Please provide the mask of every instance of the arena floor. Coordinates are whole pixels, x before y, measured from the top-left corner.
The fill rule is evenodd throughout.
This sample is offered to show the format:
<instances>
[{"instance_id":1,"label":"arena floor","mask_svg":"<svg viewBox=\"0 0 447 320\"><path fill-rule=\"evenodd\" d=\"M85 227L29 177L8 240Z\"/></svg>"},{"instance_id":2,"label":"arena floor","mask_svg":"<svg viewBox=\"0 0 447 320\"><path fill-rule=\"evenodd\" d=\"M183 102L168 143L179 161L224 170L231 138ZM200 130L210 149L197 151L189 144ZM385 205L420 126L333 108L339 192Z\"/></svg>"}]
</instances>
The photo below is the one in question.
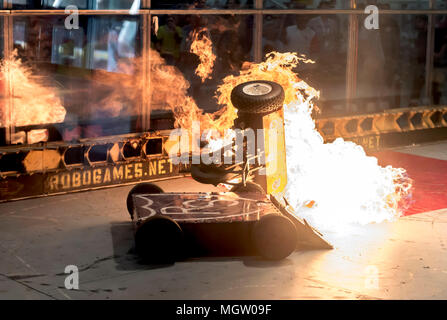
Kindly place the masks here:
<instances>
[{"instance_id":1,"label":"arena floor","mask_svg":"<svg viewBox=\"0 0 447 320\"><path fill-rule=\"evenodd\" d=\"M127 186L0 204L0 299L447 299L447 211L445 185L441 179L447 173L443 166L447 161L447 142L443 142L392 150L406 156L392 158L388 153L383 157L398 162L408 155L423 156L421 163L429 163L435 178L425 181L426 173L413 171L422 178L418 186L418 205L409 215L394 222L355 227L345 234L325 233L325 237L335 245L334 250L296 252L282 262L266 262L253 257L215 258L196 258L166 266L154 266L141 264L134 253L132 226L125 207L125 198L131 186ZM211 191L213 187L202 185L188 177L157 182L166 191ZM67 265L76 265L79 269L79 290L67 290L63 284L67 276L64 272Z\"/></svg>"}]
</instances>

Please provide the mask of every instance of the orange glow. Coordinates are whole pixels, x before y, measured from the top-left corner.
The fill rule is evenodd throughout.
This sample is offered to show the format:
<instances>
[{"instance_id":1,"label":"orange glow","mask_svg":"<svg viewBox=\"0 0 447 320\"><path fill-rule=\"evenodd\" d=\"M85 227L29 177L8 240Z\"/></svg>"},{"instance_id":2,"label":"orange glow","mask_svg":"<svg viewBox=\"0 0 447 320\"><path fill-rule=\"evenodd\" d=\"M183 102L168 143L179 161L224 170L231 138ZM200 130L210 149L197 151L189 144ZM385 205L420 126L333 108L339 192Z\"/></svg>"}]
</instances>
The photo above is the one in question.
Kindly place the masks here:
<instances>
[{"instance_id":1,"label":"orange glow","mask_svg":"<svg viewBox=\"0 0 447 320\"><path fill-rule=\"evenodd\" d=\"M197 67L195 73L200 77L203 83L206 79L210 79L213 70L214 64L216 57L213 51L212 43L208 35L208 29L204 28L194 32L192 36L192 41L190 51L198 56L200 60L200 63Z\"/></svg>"},{"instance_id":2,"label":"orange glow","mask_svg":"<svg viewBox=\"0 0 447 320\"><path fill-rule=\"evenodd\" d=\"M266 60L258 64L249 62L244 63L239 75L235 76L231 75L224 78L218 89L218 102L230 109L234 110L230 100L231 91L236 86L247 81L258 80L266 80L275 82L281 85L285 92L285 99L284 103L288 104L296 100L297 94L303 91L306 96L319 98L319 92L302 81L295 72L291 71L300 63L313 63L315 62L293 53L284 53L272 52L266 55Z\"/></svg>"},{"instance_id":3,"label":"orange glow","mask_svg":"<svg viewBox=\"0 0 447 320\"><path fill-rule=\"evenodd\" d=\"M63 122L66 114L66 110L62 105L61 101L55 93L55 88L47 85L43 77L35 75L30 67L26 66L13 54L12 58L1 61L0 66L0 83L2 83L5 91L8 82L13 89L11 101L3 98L0 105L0 127L13 126L22 126L39 124L58 123Z\"/></svg>"},{"instance_id":4,"label":"orange glow","mask_svg":"<svg viewBox=\"0 0 447 320\"><path fill-rule=\"evenodd\" d=\"M230 128L233 124L234 117L225 116L225 111L220 110L213 114L206 113L198 107L193 98L188 95L188 91L190 84L185 78L182 72L172 65L167 64L160 54L155 50L149 49L147 56L149 56L150 68L146 74L142 67L143 63L142 58L135 58L131 62L125 61L119 64L119 69L126 74L112 73L98 73L94 76L94 80L100 83L118 83L111 92L97 103L97 108L108 113L110 116L117 116L121 113L130 114L138 113L138 109L125 109L126 105L133 106L139 106L138 102L143 103L142 97L146 95L148 100L144 103L150 103L152 109L159 110L167 109L173 112L175 120L175 127L184 129L191 132L193 122L200 122L201 131L212 129L216 130L223 135L226 128Z\"/></svg>"},{"instance_id":5,"label":"orange glow","mask_svg":"<svg viewBox=\"0 0 447 320\"><path fill-rule=\"evenodd\" d=\"M376 158L367 156L362 147L352 142L348 142L340 138L332 143L324 143L323 138L315 127L315 123L311 116L315 100L319 98L319 92L300 79L293 69L300 63L314 63L312 61L295 53L284 53L272 52L266 56L265 61L258 64L252 63L245 63L239 75L226 77L218 89L218 103L224 105L221 116L233 120L237 115L230 101L230 95L233 88L243 82L255 80L269 80L280 84L285 92L284 110L288 184L286 188L286 197L299 216L305 217L318 227L340 230L345 226L352 223L364 224L395 219L401 215L403 208L402 204L410 195L412 185L403 168L379 167Z\"/></svg>"},{"instance_id":6,"label":"orange glow","mask_svg":"<svg viewBox=\"0 0 447 320\"><path fill-rule=\"evenodd\" d=\"M284 110L288 183L286 193L288 201L299 215L309 219L318 227L329 227L339 231L342 224L357 223L362 224L392 220L401 215L403 208L401 204L411 194L411 182L403 168L380 167L376 158L368 156L360 145L339 138L331 143L325 143L315 127L315 123L311 116L315 101L319 96L319 92L300 79L294 69L300 63L314 63L308 59L295 53L283 53L273 52L267 55L265 61L260 63L245 62L238 75L230 75L224 78L216 93L218 104L222 106L216 113L205 113L188 94L189 84L177 67L166 64L158 52L150 49L150 70L141 70L141 59L134 59L127 67L132 75L125 81L117 81L122 78L119 74L100 75L106 83L115 78L117 85L109 95L96 106L118 116L123 111L124 101L139 102L143 93L150 101L152 109L169 108L174 113L175 126L191 131L194 122L200 122L200 131L215 130L208 134L209 148L216 149L225 145L233 138L234 133L231 129L237 116L237 111L231 103L231 91L239 84L254 80L268 80L280 84L285 92ZM43 84L43 78L37 76L16 57L0 63L0 82L14 88L11 101L3 100L0 106L0 126L55 123L64 121L66 112L53 88ZM194 48L199 53L202 68L196 70L202 81L211 75L214 60L211 42L204 35L200 38L197 32Z\"/></svg>"}]
</instances>

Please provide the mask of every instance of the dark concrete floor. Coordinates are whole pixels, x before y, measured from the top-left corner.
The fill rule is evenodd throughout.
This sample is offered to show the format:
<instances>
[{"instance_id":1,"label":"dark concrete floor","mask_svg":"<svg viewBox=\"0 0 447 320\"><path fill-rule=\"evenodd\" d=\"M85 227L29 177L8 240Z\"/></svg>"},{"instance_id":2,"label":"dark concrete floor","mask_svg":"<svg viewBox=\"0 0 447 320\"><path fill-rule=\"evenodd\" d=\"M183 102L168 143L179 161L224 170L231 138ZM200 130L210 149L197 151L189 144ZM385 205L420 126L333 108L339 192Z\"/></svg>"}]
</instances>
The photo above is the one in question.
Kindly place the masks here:
<instances>
[{"instance_id":1,"label":"dark concrete floor","mask_svg":"<svg viewBox=\"0 0 447 320\"><path fill-rule=\"evenodd\" d=\"M296 252L282 262L265 262L254 257L230 258L197 258L162 267L157 267L140 264L133 251L133 238L132 227L125 205L125 198L131 186L121 187L0 204L0 299L377 299L447 299L447 209L410 216L391 223L372 224L353 228L344 234L326 233L325 237L334 244L335 250ZM157 182L165 191L212 191L213 187L199 184L188 178ZM446 143L403 149L400 151L444 158ZM67 265L76 265L80 269L80 290L66 290L64 284L66 275L64 271Z\"/></svg>"}]
</instances>

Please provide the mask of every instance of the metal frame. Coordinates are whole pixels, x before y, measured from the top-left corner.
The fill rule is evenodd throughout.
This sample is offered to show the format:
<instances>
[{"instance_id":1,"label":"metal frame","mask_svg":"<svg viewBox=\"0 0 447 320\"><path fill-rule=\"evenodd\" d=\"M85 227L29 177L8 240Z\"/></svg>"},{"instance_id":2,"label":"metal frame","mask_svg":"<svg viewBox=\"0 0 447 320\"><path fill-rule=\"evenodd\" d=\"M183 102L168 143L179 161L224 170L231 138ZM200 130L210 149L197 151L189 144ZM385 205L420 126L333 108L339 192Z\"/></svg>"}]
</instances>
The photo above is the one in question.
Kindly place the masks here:
<instances>
[{"instance_id":1,"label":"metal frame","mask_svg":"<svg viewBox=\"0 0 447 320\"><path fill-rule=\"evenodd\" d=\"M428 15L427 36L426 56L425 77L425 98L427 103L432 104L433 102L431 89L431 85L433 77L434 49L435 31L434 14ZM429 0L429 7L430 9L434 8L435 4L435 0Z\"/></svg>"},{"instance_id":2,"label":"metal frame","mask_svg":"<svg viewBox=\"0 0 447 320\"><path fill-rule=\"evenodd\" d=\"M150 128L150 120L151 102L151 98L148 94L148 92L145 88L149 87L151 78L147 76L149 74L151 61L150 56L151 32L152 24L151 20L152 15L149 13L143 15L143 28L142 32L143 44L142 48L143 62L143 81L142 104L142 114L141 112L142 120L142 130L147 132ZM142 0L142 7L151 7L151 0Z\"/></svg>"},{"instance_id":3,"label":"metal frame","mask_svg":"<svg viewBox=\"0 0 447 320\"><path fill-rule=\"evenodd\" d=\"M3 18L3 46L4 50L3 55L5 58L9 58L12 52L13 45L13 41L12 18L9 14L9 11L5 10L6 11L2 11L1 15ZM13 90L10 79L7 79L5 87L5 95L7 103L7 109L12 111L12 101L11 97L13 96ZM11 126L6 128L5 132L6 136L6 142L9 143L11 139ZM3 8L7 9L11 7L7 0L3 0ZM10 114L10 112L6 112L6 114Z\"/></svg>"},{"instance_id":4,"label":"metal frame","mask_svg":"<svg viewBox=\"0 0 447 320\"><path fill-rule=\"evenodd\" d=\"M254 28L253 42L254 46L254 61L258 63L262 61L262 45L263 23L263 14L259 13L255 13ZM263 5L263 0L255 0L255 8L259 10L260 9L262 9Z\"/></svg>"},{"instance_id":5,"label":"metal frame","mask_svg":"<svg viewBox=\"0 0 447 320\"><path fill-rule=\"evenodd\" d=\"M148 14L159 15L171 14L174 15L195 15L199 14L204 15L247 15L260 14L264 15L301 14L307 15L312 14L321 14L326 15L331 14L335 15L340 14L348 14L364 15L364 11L355 8L349 9L332 9L328 10L322 9L265 9L259 8L257 9L172 9L139 9L138 15ZM64 10L57 9L51 10L44 9L40 10L34 10L30 9L18 10L7 7L4 3L4 9L0 11L9 15L62 15L66 14ZM420 15L424 14L428 15L447 14L447 10L429 9L424 10L380 10L380 14L393 14ZM129 9L79 9L79 15L129 15Z\"/></svg>"},{"instance_id":6,"label":"metal frame","mask_svg":"<svg viewBox=\"0 0 447 320\"><path fill-rule=\"evenodd\" d=\"M24 148L20 146L9 146L0 148L0 160L7 158L14 163L14 167L7 171L0 171L0 184L8 183L8 188L0 189L0 202L54 194L59 194L126 184L131 184L142 181L152 181L182 176L186 173L187 166L180 164L173 164L169 158L169 146L165 144L169 137L169 132L159 132L142 135L133 134L93 139L84 139L76 143L70 143L64 144L56 142L43 145L35 145ZM161 149L151 149L149 144L156 140ZM135 153L128 147L134 144L138 146ZM81 174L84 180L80 180Z\"/></svg>"},{"instance_id":7,"label":"metal frame","mask_svg":"<svg viewBox=\"0 0 447 320\"><path fill-rule=\"evenodd\" d=\"M358 17L354 14L350 14L349 19L348 44L347 51L346 74L346 99L347 103L346 107L350 112L352 109L352 101L356 95L357 72L358 44ZM355 0L350 0L350 7L355 10L356 7Z\"/></svg>"},{"instance_id":8,"label":"metal frame","mask_svg":"<svg viewBox=\"0 0 447 320\"><path fill-rule=\"evenodd\" d=\"M321 118L316 120L316 127L326 142L332 141L339 137L353 141L362 146L368 151L375 151L380 149L419 143L430 141L442 140L447 138L447 106L423 106L417 107L390 109L385 112L362 114L340 117L331 117Z\"/></svg>"}]
</instances>

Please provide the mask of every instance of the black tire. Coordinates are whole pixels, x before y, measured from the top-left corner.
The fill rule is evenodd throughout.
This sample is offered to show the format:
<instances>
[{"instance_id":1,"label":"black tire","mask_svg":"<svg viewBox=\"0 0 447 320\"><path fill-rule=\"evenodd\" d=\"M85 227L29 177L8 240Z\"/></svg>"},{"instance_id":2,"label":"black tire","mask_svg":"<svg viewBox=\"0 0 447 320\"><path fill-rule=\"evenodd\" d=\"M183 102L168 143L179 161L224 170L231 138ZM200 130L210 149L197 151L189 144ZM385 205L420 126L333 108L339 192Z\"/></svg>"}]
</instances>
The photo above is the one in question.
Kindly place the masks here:
<instances>
[{"instance_id":1,"label":"black tire","mask_svg":"<svg viewBox=\"0 0 447 320\"><path fill-rule=\"evenodd\" d=\"M259 255L268 260L281 260L287 257L296 249L297 241L297 233L296 228L292 221L285 216L273 214L269 214L262 217L254 226L252 232L252 238L253 244Z\"/></svg>"},{"instance_id":2,"label":"black tire","mask_svg":"<svg viewBox=\"0 0 447 320\"><path fill-rule=\"evenodd\" d=\"M239 184L232 187L233 188L229 191L239 194L249 194L264 195L265 193L264 189L259 184L249 181L247 181L245 187L243 184Z\"/></svg>"},{"instance_id":3,"label":"black tire","mask_svg":"<svg viewBox=\"0 0 447 320\"><path fill-rule=\"evenodd\" d=\"M282 108L285 96L282 86L274 82L262 80L257 80L255 81L251 81L240 84L233 89L231 93L231 101L234 107L239 110L239 112L243 113L266 114L274 112Z\"/></svg>"},{"instance_id":4,"label":"black tire","mask_svg":"<svg viewBox=\"0 0 447 320\"><path fill-rule=\"evenodd\" d=\"M154 184L150 183L140 183L136 185L129 191L126 201L128 211L132 219L133 219L134 206L133 202L132 195L137 194L159 194L164 192L160 187Z\"/></svg>"},{"instance_id":5,"label":"black tire","mask_svg":"<svg viewBox=\"0 0 447 320\"><path fill-rule=\"evenodd\" d=\"M180 257L183 240L183 231L177 222L168 217L160 215L155 215L144 221L137 229L135 236L135 245L136 251L140 257L144 262L157 263L173 263Z\"/></svg>"},{"instance_id":6,"label":"black tire","mask_svg":"<svg viewBox=\"0 0 447 320\"><path fill-rule=\"evenodd\" d=\"M229 180L232 175L224 170L214 167L203 165L191 165L191 175L193 179L201 183L206 184L218 185L218 184Z\"/></svg>"}]
</instances>

